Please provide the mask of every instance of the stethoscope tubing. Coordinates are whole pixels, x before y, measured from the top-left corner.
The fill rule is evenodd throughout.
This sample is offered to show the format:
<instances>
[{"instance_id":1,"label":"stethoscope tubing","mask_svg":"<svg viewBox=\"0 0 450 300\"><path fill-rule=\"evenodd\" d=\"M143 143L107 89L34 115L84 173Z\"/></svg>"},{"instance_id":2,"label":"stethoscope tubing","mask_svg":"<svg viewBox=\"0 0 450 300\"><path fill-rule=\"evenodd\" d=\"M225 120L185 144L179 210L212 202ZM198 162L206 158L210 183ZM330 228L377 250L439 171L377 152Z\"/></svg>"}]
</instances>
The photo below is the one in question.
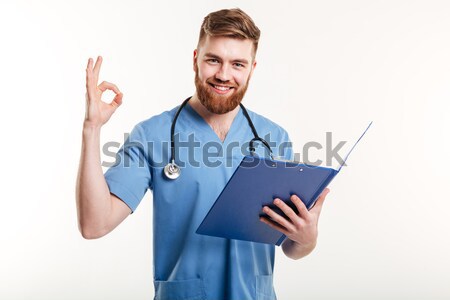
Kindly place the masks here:
<instances>
[{"instance_id":1,"label":"stethoscope tubing","mask_svg":"<svg viewBox=\"0 0 450 300\"><path fill-rule=\"evenodd\" d=\"M170 143L171 147L171 156L168 164L164 167L164 172L167 178L171 179L175 179L179 177L181 170L179 166L175 162L175 143L174 139L176 123L179 116L181 112L191 98L191 97L186 98L178 109L175 115L171 125L171 133L170 131L171 139ZM256 141L260 141L269 151L271 158L273 158L273 153L268 142L259 136L253 123L245 107L241 103L239 104L248 123L254 136L254 138L250 140L249 145L249 150L251 155L254 155L255 150L254 143Z\"/></svg>"}]
</instances>

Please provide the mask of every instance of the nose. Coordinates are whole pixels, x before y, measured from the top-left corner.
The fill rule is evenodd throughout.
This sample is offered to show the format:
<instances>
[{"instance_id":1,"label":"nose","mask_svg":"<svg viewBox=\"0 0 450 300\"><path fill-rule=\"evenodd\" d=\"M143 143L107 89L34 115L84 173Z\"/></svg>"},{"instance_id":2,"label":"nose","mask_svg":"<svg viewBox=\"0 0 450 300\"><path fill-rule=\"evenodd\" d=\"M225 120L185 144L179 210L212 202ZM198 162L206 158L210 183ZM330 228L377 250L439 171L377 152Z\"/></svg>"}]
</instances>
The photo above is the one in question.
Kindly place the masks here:
<instances>
[{"instance_id":1,"label":"nose","mask_svg":"<svg viewBox=\"0 0 450 300\"><path fill-rule=\"evenodd\" d=\"M221 65L219 69L215 75L215 77L218 81L219 80L223 82L226 82L230 80L231 74L229 68L227 64L221 64Z\"/></svg>"}]
</instances>

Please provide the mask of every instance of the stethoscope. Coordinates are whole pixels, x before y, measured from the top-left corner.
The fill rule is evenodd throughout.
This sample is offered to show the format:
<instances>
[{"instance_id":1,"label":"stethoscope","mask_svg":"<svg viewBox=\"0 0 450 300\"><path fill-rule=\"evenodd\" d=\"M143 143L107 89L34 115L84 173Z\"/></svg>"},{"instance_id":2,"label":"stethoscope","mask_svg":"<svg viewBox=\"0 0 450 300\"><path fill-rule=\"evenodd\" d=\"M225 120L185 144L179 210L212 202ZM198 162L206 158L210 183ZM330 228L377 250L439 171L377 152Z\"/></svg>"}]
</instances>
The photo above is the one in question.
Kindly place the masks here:
<instances>
[{"instance_id":1,"label":"stethoscope","mask_svg":"<svg viewBox=\"0 0 450 300\"><path fill-rule=\"evenodd\" d=\"M188 97L180 106L177 111L172 122L171 129L171 156L170 161L164 168L164 172L165 176L169 179L176 179L180 176L181 172L181 168L175 163L175 145L174 138L176 121L180 113L189 101L191 97ZM250 140L249 145L249 150L251 155L254 155L255 150L254 143L256 141L260 141L268 150L271 158L273 158L273 153L268 142L262 138L258 135L253 123L246 109L241 103L240 106L245 117L246 118L254 136L254 138Z\"/></svg>"}]
</instances>

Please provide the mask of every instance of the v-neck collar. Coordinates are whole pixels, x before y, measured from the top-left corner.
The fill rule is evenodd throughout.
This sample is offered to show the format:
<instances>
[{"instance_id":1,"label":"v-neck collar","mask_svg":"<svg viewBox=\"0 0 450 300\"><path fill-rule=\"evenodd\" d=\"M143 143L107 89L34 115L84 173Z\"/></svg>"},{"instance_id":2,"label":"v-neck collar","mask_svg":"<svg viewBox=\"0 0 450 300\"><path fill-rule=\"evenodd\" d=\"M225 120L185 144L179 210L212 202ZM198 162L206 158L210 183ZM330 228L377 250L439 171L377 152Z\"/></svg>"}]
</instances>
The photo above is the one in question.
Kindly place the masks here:
<instances>
[{"instance_id":1,"label":"v-neck collar","mask_svg":"<svg viewBox=\"0 0 450 300\"><path fill-rule=\"evenodd\" d=\"M212 137L209 139L220 142L223 145L228 144L235 134L238 129L242 127L242 122L245 117L243 115L242 110L240 107L238 112L234 118L226 136L223 142L222 141L213 129L199 113L187 102L185 109L189 114L191 118L187 118L192 126L197 128L200 130L195 134L204 134Z\"/></svg>"}]
</instances>

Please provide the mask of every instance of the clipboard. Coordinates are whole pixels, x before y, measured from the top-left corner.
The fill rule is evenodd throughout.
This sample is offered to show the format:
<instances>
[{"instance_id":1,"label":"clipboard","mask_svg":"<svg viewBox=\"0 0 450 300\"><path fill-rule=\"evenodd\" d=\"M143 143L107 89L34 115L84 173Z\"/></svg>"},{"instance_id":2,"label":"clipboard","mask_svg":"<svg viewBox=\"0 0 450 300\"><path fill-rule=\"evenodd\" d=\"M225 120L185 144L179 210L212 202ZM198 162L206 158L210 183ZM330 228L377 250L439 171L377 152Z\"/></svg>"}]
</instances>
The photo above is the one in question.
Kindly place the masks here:
<instances>
[{"instance_id":1,"label":"clipboard","mask_svg":"<svg viewBox=\"0 0 450 300\"><path fill-rule=\"evenodd\" d=\"M289 199L292 194L298 195L308 209L312 208L319 196L340 171L345 164L350 154L373 123L371 122L350 150L337 170L332 168L315 166L287 161L275 160L253 156L245 156L222 191L196 231L197 234L277 245L281 245L286 236L280 232L261 222L258 218L263 215L262 206L268 206L281 215L285 215L279 208L273 205L273 199L280 198L298 214L296 207Z\"/></svg>"}]
</instances>

